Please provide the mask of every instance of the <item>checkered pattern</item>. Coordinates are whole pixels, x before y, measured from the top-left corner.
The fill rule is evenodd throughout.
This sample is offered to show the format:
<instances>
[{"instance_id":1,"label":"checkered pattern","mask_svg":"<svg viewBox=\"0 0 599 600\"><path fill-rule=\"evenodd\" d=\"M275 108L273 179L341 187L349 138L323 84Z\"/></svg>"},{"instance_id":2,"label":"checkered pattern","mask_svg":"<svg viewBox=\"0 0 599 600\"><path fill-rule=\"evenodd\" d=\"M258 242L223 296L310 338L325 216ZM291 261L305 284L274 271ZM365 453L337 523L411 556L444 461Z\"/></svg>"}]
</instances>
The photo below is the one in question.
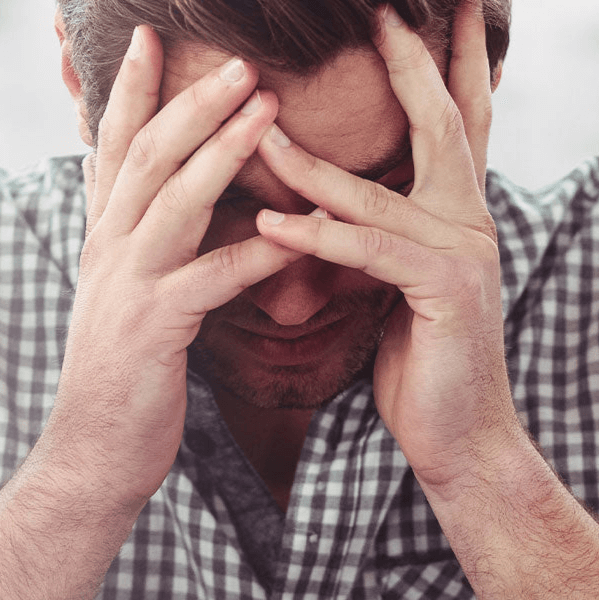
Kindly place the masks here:
<instances>
[{"instance_id":1,"label":"checkered pattern","mask_svg":"<svg viewBox=\"0 0 599 600\"><path fill-rule=\"evenodd\" d=\"M361 381L338 397L312 420L297 472L288 511L280 524L280 549L274 562L269 592L263 585L239 529L239 519L213 478L200 476L197 440L187 434L168 478L142 512L131 535L110 568L98 598L104 600L186 600L202 598L250 599L382 598L458 600L474 596L401 452L378 418L368 382ZM506 348L517 409L573 491L595 509L599 508L599 210L599 160L590 160L557 185L532 195L491 172L488 181L489 207L498 224L504 279L503 299L506 318ZM12 177L0 171L0 482L8 479L35 441L49 413L59 375L84 229L84 202L79 158L48 160L33 173Z\"/></svg>"}]
</instances>

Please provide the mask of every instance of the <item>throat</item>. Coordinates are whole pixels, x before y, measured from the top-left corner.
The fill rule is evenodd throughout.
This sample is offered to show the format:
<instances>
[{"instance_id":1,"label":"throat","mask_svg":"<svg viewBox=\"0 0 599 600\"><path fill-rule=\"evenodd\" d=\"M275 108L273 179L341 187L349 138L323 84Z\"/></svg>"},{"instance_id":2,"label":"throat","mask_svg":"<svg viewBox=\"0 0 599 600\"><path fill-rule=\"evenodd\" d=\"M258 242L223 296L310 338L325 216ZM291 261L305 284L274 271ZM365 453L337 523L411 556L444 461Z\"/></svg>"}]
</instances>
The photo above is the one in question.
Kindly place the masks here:
<instances>
[{"instance_id":1,"label":"throat","mask_svg":"<svg viewBox=\"0 0 599 600\"><path fill-rule=\"evenodd\" d=\"M314 410L294 409L270 409L251 406L219 390L214 394L222 416L236 442L260 477L283 512L287 510L296 470L309 426Z\"/></svg>"}]
</instances>

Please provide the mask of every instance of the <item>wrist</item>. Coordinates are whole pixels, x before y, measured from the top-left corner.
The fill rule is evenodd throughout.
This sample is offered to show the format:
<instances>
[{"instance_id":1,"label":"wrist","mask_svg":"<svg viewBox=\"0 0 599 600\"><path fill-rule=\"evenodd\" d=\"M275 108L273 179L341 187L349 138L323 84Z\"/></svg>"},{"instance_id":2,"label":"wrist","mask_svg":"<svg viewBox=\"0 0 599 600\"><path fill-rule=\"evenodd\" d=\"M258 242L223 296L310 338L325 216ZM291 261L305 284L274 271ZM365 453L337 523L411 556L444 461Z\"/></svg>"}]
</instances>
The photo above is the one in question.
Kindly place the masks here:
<instances>
[{"instance_id":1,"label":"wrist","mask_svg":"<svg viewBox=\"0 0 599 600\"><path fill-rule=\"evenodd\" d=\"M122 545L130 535L135 522L145 502L124 502L108 489L76 469L68 469L34 449L18 471L0 492L0 539L3 548L0 569L0 585L2 597L55 598L95 598L100 583Z\"/></svg>"},{"instance_id":2,"label":"wrist","mask_svg":"<svg viewBox=\"0 0 599 600\"><path fill-rule=\"evenodd\" d=\"M140 489L133 477L127 479L124 465L113 465L114 459L99 450L95 452L91 446L84 450L77 446L66 444L60 444L51 427L47 427L28 457L17 473L19 479L37 489L46 489L48 497L52 497L57 505L61 501L74 506L80 506L84 512L86 506L99 516L104 515L121 519L124 525L130 521L132 525L152 494L144 489Z\"/></svg>"},{"instance_id":3,"label":"wrist","mask_svg":"<svg viewBox=\"0 0 599 600\"><path fill-rule=\"evenodd\" d=\"M480 445L471 455L461 477L440 486L416 475L445 534L477 596L504 598L562 598L564 581L573 581L572 593L568 597L591 598L596 591L596 566L598 562L597 526L593 519L564 486L521 426L518 432L506 436L500 445ZM571 577L573 572L579 574L576 579Z\"/></svg>"},{"instance_id":4,"label":"wrist","mask_svg":"<svg viewBox=\"0 0 599 600\"><path fill-rule=\"evenodd\" d=\"M494 429L485 429L461 441L459 446L448 453L442 467L437 466L434 471L414 469L415 475L432 506L453 505L462 507L470 503L473 491L479 496L483 495L502 497L521 494L521 483L526 483L533 473L538 476L540 469L553 475L550 469L521 425L514 414L512 419L504 421L501 426Z\"/></svg>"},{"instance_id":5,"label":"wrist","mask_svg":"<svg viewBox=\"0 0 599 600\"><path fill-rule=\"evenodd\" d=\"M75 381L63 371L55 404L47 423L34 449L34 453L49 471L61 473L91 490L102 490L113 502L132 506L134 510L143 505L160 487L176 458L183 432L186 403L186 372L181 364L171 378L164 380L142 375L140 384L132 389L130 385L122 396L113 388L96 384L94 390L84 390L80 384L81 376Z\"/></svg>"}]
</instances>

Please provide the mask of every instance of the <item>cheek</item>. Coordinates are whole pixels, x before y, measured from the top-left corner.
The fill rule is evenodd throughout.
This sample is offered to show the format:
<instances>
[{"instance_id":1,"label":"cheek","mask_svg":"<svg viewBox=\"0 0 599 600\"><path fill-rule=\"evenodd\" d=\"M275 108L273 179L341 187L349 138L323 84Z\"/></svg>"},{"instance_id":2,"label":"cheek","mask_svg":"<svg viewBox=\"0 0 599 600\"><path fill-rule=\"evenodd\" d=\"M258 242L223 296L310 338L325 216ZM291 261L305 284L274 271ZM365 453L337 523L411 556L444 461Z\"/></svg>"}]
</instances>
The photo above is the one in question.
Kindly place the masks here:
<instances>
[{"instance_id":1,"label":"cheek","mask_svg":"<svg viewBox=\"0 0 599 600\"><path fill-rule=\"evenodd\" d=\"M212 219L198 250L198 255L203 255L217 248L236 243L246 240L259 234L255 222L255 214L245 214L232 208L215 208Z\"/></svg>"}]
</instances>

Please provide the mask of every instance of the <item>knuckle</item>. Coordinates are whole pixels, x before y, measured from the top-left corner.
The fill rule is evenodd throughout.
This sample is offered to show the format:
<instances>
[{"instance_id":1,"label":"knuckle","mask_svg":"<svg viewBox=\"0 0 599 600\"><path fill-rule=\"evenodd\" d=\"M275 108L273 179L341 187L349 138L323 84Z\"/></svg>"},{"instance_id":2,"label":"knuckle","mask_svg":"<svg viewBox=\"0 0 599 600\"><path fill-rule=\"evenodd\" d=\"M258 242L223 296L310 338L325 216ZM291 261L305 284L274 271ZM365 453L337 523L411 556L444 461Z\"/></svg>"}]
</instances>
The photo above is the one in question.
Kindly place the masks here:
<instances>
[{"instance_id":1,"label":"knuckle","mask_svg":"<svg viewBox=\"0 0 599 600\"><path fill-rule=\"evenodd\" d=\"M472 95L462 100L460 103L463 116L478 127L487 130L490 128L493 114L491 98L488 96L481 97Z\"/></svg>"},{"instance_id":2,"label":"knuckle","mask_svg":"<svg viewBox=\"0 0 599 600\"><path fill-rule=\"evenodd\" d=\"M208 125L209 128L216 130L221 124L223 120L214 115L214 110L220 107L211 97L202 80L189 89L189 93L184 95L184 100L187 112L199 120Z\"/></svg>"},{"instance_id":3,"label":"knuckle","mask_svg":"<svg viewBox=\"0 0 599 600\"><path fill-rule=\"evenodd\" d=\"M191 217L191 208L189 204L189 199L182 182L180 174L177 172L165 182L160 192L161 205L172 214L189 214Z\"/></svg>"},{"instance_id":4,"label":"knuckle","mask_svg":"<svg viewBox=\"0 0 599 600\"><path fill-rule=\"evenodd\" d=\"M488 236L476 232L464 249L462 253L452 256L445 269L446 280L463 307L470 309L477 307L484 307L489 290L493 288L493 281L499 280L499 251L497 246Z\"/></svg>"},{"instance_id":5,"label":"knuckle","mask_svg":"<svg viewBox=\"0 0 599 600\"><path fill-rule=\"evenodd\" d=\"M96 162L96 152L91 152L85 156L82 162L82 168L86 182L88 181L92 182L95 178Z\"/></svg>"},{"instance_id":6,"label":"knuckle","mask_svg":"<svg viewBox=\"0 0 599 600\"><path fill-rule=\"evenodd\" d=\"M390 195L388 190L379 184L367 185L367 190L365 194L362 190L356 190L356 193L361 193L363 196L364 211L369 217L380 218L388 215L390 206ZM362 188L361 182L356 182L356 188Z\"/></svg>"},{"instance_id":7,"label":"knuckle","mask_svg":"<svg viewBox=\"0 0 599 600\"><path fill-rule=\"evenodd\" d=\"M118 143L118 133L116 128L112 126L110 117L106 111L101 118L98 125L98 149L105 153L115 149Z\"/></svg>"},{"instance_id":8,"label":"knuckle","mask_svg":"<svg viewBox=\"0 0 599 600\"><path fill-rule=\"evenodd\" d=\"M361 244L363 253L366 260L363 269L376 257L382 255L391 253L393 248L393 241L390 234L377 228L369 227L362 227L360 231L359 243Z\"/></svg>"},{"instance_id":9,"label":"knuckle","mask_svg":"<svg viewBox=\"0 0 599 600\"><path fill-rule=\"evenodd\" d=\"M292 178L289 183L295 192L297 192L301 197L310 198L313 194L313 188L314 182L319 182L322 178L322 174L320 160L311 154L306 154L303 161L301 172L301 177L297 177L295 172L288 173Z\"/></svg>"},{"instance_id":10,"label":"knuckle","mask_svg":"<svg viewBox=\"0 0 599 600\"><path fill-rule=\"evenodd\" d=\"M98 227L89 232L86 238L80 255L79 266L82 279L86 277L90 273L95 271L101 260L103 253L102 249L103 245Z\"/></svg>"},{"instance_id":11,"label":"knuckle","mask_svg":"<svg viewBox=\"0 0 599 600\"><path fill-rule=\"evenodd\" d=\"M215 142L220 146L222 146L225 151L236 155L240 152L243 142L243 137L237 129L238 128L230 127L223 127L217 131L214 137Z\"/></svg>"},{"instance_id":12,"label":"knuckle","mask_svg":"<svg viewBox=\"0 0 599 600\"><path fill-rule=\"evenodd\" d=\"M454 139L458 136L462 136L464 132L463 118L457 106L451 97L448 97L447 99L439 120L439 134L443 139L448 138L450 141Z\"/></svg>"},{"instance_id":13,"label":"knuckle","mask_svg":"<svg viewBox=\"0 0 599 600\"><path fill-rule=\"evenodd\" d=\"M316 227L313 238L305 241L307 249L308 247L311 252L317 252L320 247L326 244L329 235L327 231L327 219L318 219L316 223Z\"/></svg>"},{"instance_id":14,"label":"knuckle","mask_svg":"<svg viewBox=\"0 0 599 600\"><path fill-rule=\"evenodd\" d=\"M226 157L226 162L231 165L233 174L240 170L257 146L258 140L253 140L246 136L244 131L240 131L235 127L223 127L218 131L214 137L216 144L221 147L221 151L224 157Z\"/></svg>"},{"instance_id":15,"label":"knuckle","mask_svg":"<svg viewBox=\"0 0 599 600\"><path fill-rule=\"evenodd\" d=\"M305 157L305 172L308 178L311 178L318 175L319 167L319 160L315 156L311 154L307 154Z\"/></svg>"},{"instance_id":16,"label":"knuckle","mask_svg":"<svg viewBox=\"0 0 599 600\"><path fill-rule=\"evenodd\" d=\"M428 51L418 36L411 32L405 43L401 45L401 50L386 60L390 75L401 74L404 70L422 69L428 65L430 58Z\"/></svg>"},{"instance_id":17,"label":"knuckle","mask_svg":"<svg viewBox=\"0 0 599 600\"><path fill-rule=\"evenodd\" d=\"M458 306L469 305L479 299L482 286L479 270L479 266L471 255L456 254L451 256L445 257L439 261L438 271L443 280L443 285L448 295L454 298Z\"/></svg>"},{"instance_id":18,"label":"knuckle","mask_svg":"<svg viewBox=\"0 0 599 600\"><path fill-rule=\"evenodd\" d=\"M204 113L209 103L208 94L202 82L199 82L189 88L189 93L184 96L185 101L189 105L188 107L192 112L200 114Z\"/></svg>"},{"instance_id":19,"label":"knuckle","mask_svg":"<svg viewBox=\"0 0 599 600\"><path fill-rule=\"evenodd\" d=\"M127 157L128 162L135 168L142 171L153 171L157 161L158 145L157 134L153 128L149 127L144 127L134 137L130 146Z\"/></svg>"},{"instance_id":20,"label":"knuckle","mask_svg":"<svg viewBox=\"0 0 599 600\"><path fill-rule=\"evenodd\" d=\"M212 255L211 268L214 274L223 277L234 280L239 281L240 288L244 287L242 283L243 268L242 251L239 244L233 244L224 246L213 251Z\"/></svg>"}]
</instances>

